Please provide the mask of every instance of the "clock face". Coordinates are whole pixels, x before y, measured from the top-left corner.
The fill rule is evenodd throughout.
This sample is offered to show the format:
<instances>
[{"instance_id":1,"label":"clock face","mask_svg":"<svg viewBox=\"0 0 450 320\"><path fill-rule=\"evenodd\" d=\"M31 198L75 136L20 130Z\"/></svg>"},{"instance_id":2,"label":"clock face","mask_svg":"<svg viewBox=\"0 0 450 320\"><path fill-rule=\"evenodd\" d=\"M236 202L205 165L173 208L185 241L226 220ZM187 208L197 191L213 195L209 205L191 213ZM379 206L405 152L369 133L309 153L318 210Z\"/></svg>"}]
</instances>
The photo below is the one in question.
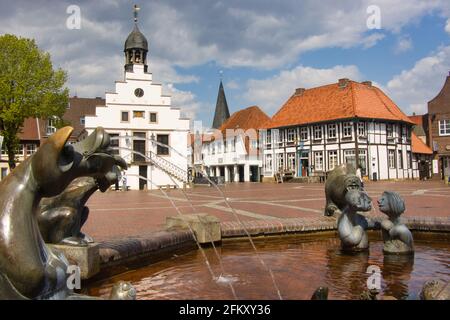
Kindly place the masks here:
<instances>
[{"instance_id":1,"label":"clock face","mask_svg":"<svg viewBox=\"0 0 450 320\"><path fill-rule=\"evenodd\" d=\"M141 97L145 94L144 93L143 89L139 88L138 88L136 89L135 89L134 93L136 97Z\"/></svg>"}]
</instances>

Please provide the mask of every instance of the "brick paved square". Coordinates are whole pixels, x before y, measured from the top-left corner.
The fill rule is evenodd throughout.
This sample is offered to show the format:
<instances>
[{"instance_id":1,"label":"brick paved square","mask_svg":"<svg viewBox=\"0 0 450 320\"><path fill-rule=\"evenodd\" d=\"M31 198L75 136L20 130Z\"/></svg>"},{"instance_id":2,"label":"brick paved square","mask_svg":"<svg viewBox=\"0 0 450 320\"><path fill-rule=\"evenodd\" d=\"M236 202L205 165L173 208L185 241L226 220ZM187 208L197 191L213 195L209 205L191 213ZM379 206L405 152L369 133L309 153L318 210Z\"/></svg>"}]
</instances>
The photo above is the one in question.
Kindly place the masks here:
<instances>
[{"instance_id":1,"label":"brick paved square","mask_svg":"<svg viewBox=\"0 0 450 320\"><path fill-rule=\"evenodd\" d=\"M286 183L282 184L260 183L241 183L219 186L229 201L224 199L218 190L212 187L196 187L185 191L177 190L167 191L168 200L162 191L109 191L105 193L96 192L87 203L90 208L90 216L83 230L98 241L136 236L163 229L167 216L190 213L207 213L216 216L223 222L236 221L236 215L241 221L256 220L271 220L281 218L302 218L313 219L322 215L325 202L324 189L324 184L302 184ZM384 190L397 191L405 200L407 209L404 217L443 217L450 218L450 187L439 181L410 181L388 182L366 182L366 188L374 203L373 215L379 214L376 204L376 200Z\"/></svg>"}]
</instances>

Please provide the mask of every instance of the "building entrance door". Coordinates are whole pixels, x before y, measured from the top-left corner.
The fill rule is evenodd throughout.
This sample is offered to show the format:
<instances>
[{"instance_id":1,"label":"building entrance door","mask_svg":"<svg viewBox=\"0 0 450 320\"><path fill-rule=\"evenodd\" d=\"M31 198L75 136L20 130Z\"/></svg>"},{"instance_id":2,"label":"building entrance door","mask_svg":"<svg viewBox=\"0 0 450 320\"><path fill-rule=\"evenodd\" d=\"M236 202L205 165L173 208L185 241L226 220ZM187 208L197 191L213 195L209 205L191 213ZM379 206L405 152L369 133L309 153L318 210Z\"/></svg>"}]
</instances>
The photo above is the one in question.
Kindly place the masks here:
<instances>
[{"instance_id":1,"label":"building entrance door","mask_svg":"<svg viewBox=\"0 0 450 320\"><path fill-rule=\"evenodd\" d=\"M146 135L145 132L135 132L134 131L133 136L141 139L134 139L133 142L133 150L139 153L133 153L133 158L134 162L142 162L146 161L145 157L146 153L146 143L145 139Z\"/></svg>"},{"instance_id":2,"label":"building entrance door","mask_svg":"<svg viewBox=\"0 0 450 320\"><path fill-rule=\"evenodd\" d=\"M253 182L259 182L259 167L257 166L250 166L250 181Z\"/></svg>"},{"instance_id":3,"label":"building entrance door","mask_svg":"<svg viewBox=\"0 0 450 320\"><path fill-rule=\"evenodd\" d=\"M139 166L139 176L146 178L147 178L147 166ZM148 182L147 180L139 178L139 190L144 190Z\"/></svg>"},{"instance_id":4,"label":"building entrance door","mask_svg":"<svg viewBox=\"0 0 450 320\"><path fill-rule=\"evenodd\" d=\"M309 174L308 170L309 164L309 153L307 152L301 152L301 155L299 163L299 176L302 177L307 177Z\"/></svg>"},{"instance_id":5,"label":"building entrance door","mask_svg":"<svg viewBox=\"0 0 450 320\"><path fill-rule=\"evenodd\" d=\"M419 179L421 180L425 180L429 178L429 164L427 161L421 160L420 160L418 165L419 173Z\"/></svg>"},{"instance_id":6,"label":"building entrance door","mask_svg":"<svg viewBox=\"0 0 450 320\"><path fill-rule=\"evenodd\" d=\"M450 157L442 157L442 179L446 178L445 177L445 176L449 177L450 175Z\"/></svg>"},{"instance_id":7,"label":"building entrance door","mask_svg":"<svg viewBox=\"0 0 450 320\"><path fill-rule=\"evenodd\" d=\"M243 182L245 181L244 178L244 167L243 165L239 165L238 167L239 181L239 182Z\"/></svg>"}]
</instances>

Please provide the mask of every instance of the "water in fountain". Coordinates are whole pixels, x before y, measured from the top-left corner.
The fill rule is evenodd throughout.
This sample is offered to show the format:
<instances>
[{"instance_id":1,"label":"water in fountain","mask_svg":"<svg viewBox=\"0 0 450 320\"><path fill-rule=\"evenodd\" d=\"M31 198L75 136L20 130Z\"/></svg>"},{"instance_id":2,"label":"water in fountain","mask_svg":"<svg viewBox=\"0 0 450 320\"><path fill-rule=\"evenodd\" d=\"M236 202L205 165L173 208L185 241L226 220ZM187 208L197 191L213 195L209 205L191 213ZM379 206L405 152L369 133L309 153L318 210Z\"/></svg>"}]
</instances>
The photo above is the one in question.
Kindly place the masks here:
<instances>
[{"instance_id":1,"label":"water in fountain","mask_svg":"<svg viewBox=\"0 0 450 320\"><path fill-rule=\"evenodd\" d=\"M221 258L212 239L212 236L208 228L205 229L208 230L210 241L220 265L221 271L221 275L217 277L214 273L211 266L209 261L203 249L197 239L195 233L188 222L187 225L202 255L210 273L213 279L217 280L221 279L225 273L222 262ZM129 176L134 176L146 181L160 190L167 200L168 199L176 211L178 215L183 216L179 209L165 191L161 188L156 185L151 179L138 175L130 174L126 174ZM226 282L221 282L229 285L234 298L237 300L237 296L234 288L231 281ZM131 150L132 154L137 154L151 161L153 160L142 153L135 151ZM191 202L184 191L182 191L191 207L195 210ZM116 149L130 151L128 148L122 148L113 148ZM169 174L169 178L175 183L175 182ZM203 223L201 219L200 218L200 222Z\"/></svg>"},{"instance_id":2,"label":"water in fountain","mask_svg":"<svg viewBox=\"0 0 450 320\"><path fill-rule=\"evenodd\" d=\"M264 261L261 257L256 247L250 234L245 225L239 217L236 211L231 205L223 192L216 183L213 182L206 173L200 171L199 173L218 191L227 206L231 211L233 216L236 220L242 227L254 251L257 258L261 264L268 272L279 299L282 300L282 296L276 281L272 270ZM166 147L172 150L185 159L187 159L187 157L183 155L172 147L168 145L158 142L153 139L146 138L142 137L126 136L118 136L111 138L113 140L126 138L130 139L131 138L135 140L146 140L164 147ZM154 161L149 157L141 153L128 148L118 147L113 149L122 149L130 152L134 154L137 154L154 163ZM145 180L149 180L147 178L143 177Z\"/></svg>"}]
</instances>

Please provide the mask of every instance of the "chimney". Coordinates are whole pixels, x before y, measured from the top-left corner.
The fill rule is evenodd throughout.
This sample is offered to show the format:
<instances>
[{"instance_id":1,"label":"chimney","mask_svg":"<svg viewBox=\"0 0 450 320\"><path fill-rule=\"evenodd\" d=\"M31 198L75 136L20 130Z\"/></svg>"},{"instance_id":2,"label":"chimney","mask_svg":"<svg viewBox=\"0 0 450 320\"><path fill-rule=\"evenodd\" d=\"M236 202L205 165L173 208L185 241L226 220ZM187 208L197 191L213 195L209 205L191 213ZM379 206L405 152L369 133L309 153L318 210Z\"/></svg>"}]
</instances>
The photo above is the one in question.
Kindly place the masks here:
<instances>
[{"instance_id":1,"label":"chimney","mask_svg":"<svg viewBox=\"0 0 450 320\"><path fill-rule=\"evenodd\" d=\"M364 81L361 83L367 86L370 87L372 86L372 81Z\"/></svg>"},{"instance_id":2,"label":"chimney","mask_svg":"<svg viewBox=\"0 0 450 320\"><path fill-rule=\"evenodd\" d=\"M417 113L413 112L413 116L416 116L416 114Z\"/></svg>"},{"instance_id":3,"label":"chimney","mask_svg":"<svg viewBox=\"0 0 450 320\"><path fill-rule=\"evenodd\" d=\"M293 95L297 96L302 95L304 93L305 89L306 88L298 88L295 90L295 94Z\"/></svg>"},{"instance_id":4,"label":"chimney","mask_svg":"<svg viewBox=\"0 0 450 320\"><path fill-rule=\"evenodd\" d=\"M347 85L349 81L349 79L347 78L342 78L338 80L338 84L340 88L345 88Z\"/></svg>"}]
</instances>

